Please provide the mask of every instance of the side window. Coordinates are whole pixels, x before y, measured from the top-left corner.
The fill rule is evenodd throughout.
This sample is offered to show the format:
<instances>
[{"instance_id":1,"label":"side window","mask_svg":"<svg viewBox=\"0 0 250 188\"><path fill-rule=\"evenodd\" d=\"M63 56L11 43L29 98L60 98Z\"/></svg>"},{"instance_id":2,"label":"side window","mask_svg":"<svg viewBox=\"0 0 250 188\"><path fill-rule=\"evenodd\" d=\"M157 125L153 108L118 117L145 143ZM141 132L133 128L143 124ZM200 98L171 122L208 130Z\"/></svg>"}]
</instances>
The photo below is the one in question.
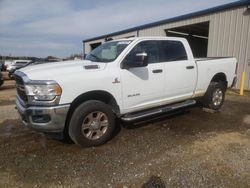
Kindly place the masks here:
<instances>
[{"instance_id":1,"label":"side window","mask_svg":"<svg viewBox=\"0 0 250 188\"><path fill-rule=\"evenodd\" d=\"M185 49L182 43L178 41L165 40L167 41L162 41L161 44L160 49L161 47L161 54L160 61L163 62L174 61L187 60L187 54Z\"/></svg>"},{"instance_id":2,"label":"side window","mask_svg":"<svg viewBox=\"0 0 250 188\"><path fill-rule=\"evenodd\" d=\"M159 50L158 45L156 41L145 41L141 42L134 47L125 58L125 60L129 61L133 61L133 57L138 53L143 53L143 52L147 53L148 59L148 63L158 63L160 62L159 55Z\"/></svg>"}]
</instances>

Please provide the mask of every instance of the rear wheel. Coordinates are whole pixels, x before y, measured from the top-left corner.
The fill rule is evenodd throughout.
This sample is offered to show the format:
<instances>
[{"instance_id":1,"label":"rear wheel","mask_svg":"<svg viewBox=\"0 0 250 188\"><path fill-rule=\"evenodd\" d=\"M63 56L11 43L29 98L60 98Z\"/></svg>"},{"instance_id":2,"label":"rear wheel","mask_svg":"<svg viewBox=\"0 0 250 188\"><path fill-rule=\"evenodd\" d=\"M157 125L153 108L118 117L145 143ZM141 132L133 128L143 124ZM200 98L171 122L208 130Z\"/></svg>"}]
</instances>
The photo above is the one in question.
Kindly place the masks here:
<instances>
[{"instance_id":1,"label":"rear wheel","mask_svg":"<svg viewBox=\"0 0 250 188\"><path fill-rule=\"evenodd\" d=\"M219 110L222 106L224 103L226 87L225 86L222 82L211 82L203 99L202 102L205 107L215 110Z\"/></svg>"},{"instance_id":2,"label":"rear wheel","mask_svg":"<svg viewBox=\"0 0 250 188\"><path fill-rule=\"evenodd\" d=\"M87 147L93 146L97 146L103 144L112 138L115 127L115 116L113 112L109 106L101 101L92 100L83 103L76 108L71 118L69 126L69 134L74 143Z\"/></svg>"}]
</instances>

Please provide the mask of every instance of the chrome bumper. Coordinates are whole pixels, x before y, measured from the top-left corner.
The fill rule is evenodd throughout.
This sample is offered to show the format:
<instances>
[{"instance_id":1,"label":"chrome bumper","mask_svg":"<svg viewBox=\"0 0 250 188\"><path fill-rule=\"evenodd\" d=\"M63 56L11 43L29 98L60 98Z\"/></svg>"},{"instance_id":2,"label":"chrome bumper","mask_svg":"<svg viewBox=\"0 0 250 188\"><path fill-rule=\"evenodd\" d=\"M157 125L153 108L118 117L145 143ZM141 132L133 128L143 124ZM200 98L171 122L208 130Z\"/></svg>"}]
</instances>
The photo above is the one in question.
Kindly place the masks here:
<instances>
[{"instance_id":1,"label":"chrome bumper","mask_svg":"<svg viewBox=\"0 0 250 188\"><path fill-rule=\"evenodd\" d=\"M59 132L63 131L65 124L67 113L69 109L70 105L69 104L65 105L51 106L46 107L42 106L36 106L24 107L18 99L16 99L16 107L19 113L21 119L24 125L29 128L33 129L37 131L46 132Z\"/></svg>"}]
</instances>

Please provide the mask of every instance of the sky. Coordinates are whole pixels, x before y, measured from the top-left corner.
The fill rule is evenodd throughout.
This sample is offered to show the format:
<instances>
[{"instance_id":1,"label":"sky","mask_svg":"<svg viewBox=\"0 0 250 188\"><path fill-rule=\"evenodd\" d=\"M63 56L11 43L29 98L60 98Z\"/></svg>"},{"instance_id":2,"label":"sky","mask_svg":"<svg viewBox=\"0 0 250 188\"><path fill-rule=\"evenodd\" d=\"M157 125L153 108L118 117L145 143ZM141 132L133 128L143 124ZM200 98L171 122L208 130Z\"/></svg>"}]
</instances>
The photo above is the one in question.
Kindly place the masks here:
<instances>
[{"instance_id":1,"label":"sky","mask_svg":"<svg viewBox=\"0 0 250 188\"><path fill-rule=\"evenodd\" d=\"M0 0L0 55L25 56L29 56L46 57L50 55L60 57L66 57L72 54L82 52L82 40L93 37L153 22L201 10L228 3L234 2L236 0L145 0L58 0Z\"/></svg>"}]
</instances>

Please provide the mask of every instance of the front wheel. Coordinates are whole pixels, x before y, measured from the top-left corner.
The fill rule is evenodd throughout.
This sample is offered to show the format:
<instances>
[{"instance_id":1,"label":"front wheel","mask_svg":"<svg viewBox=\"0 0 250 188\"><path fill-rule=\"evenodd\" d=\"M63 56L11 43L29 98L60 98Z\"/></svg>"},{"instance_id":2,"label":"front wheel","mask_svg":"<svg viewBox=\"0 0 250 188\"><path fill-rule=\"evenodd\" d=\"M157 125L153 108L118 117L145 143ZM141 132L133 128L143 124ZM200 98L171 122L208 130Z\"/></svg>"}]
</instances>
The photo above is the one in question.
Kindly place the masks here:
<instances>
[{"instance_id":1,"label":"front wheel","mask_svg":"<svg viewBox=\"0 0 250 188\"><path fill-rule=\"evenodd\" d=\"M71 118L69 126L69 134L74 143L87 147L93 146L97 146L103 144L109 140L113 135L115 127L115 116L111 108L106 104L100 101L92 100L83 103L76 108Z\"/></svg>"},{"instance_id":2,"label":"front wheel","mask_svg":"<svg viewBox=\"0 0 250 188\"><path fill-rule=\"evenodd\" d=\"M208 108L215 110L219 110L222 106L224 102L225 97L225 93L226 89L223 83L219 82L211 82L202 101L203 101L203 105Z\"/></svg>"}]
</instances>

